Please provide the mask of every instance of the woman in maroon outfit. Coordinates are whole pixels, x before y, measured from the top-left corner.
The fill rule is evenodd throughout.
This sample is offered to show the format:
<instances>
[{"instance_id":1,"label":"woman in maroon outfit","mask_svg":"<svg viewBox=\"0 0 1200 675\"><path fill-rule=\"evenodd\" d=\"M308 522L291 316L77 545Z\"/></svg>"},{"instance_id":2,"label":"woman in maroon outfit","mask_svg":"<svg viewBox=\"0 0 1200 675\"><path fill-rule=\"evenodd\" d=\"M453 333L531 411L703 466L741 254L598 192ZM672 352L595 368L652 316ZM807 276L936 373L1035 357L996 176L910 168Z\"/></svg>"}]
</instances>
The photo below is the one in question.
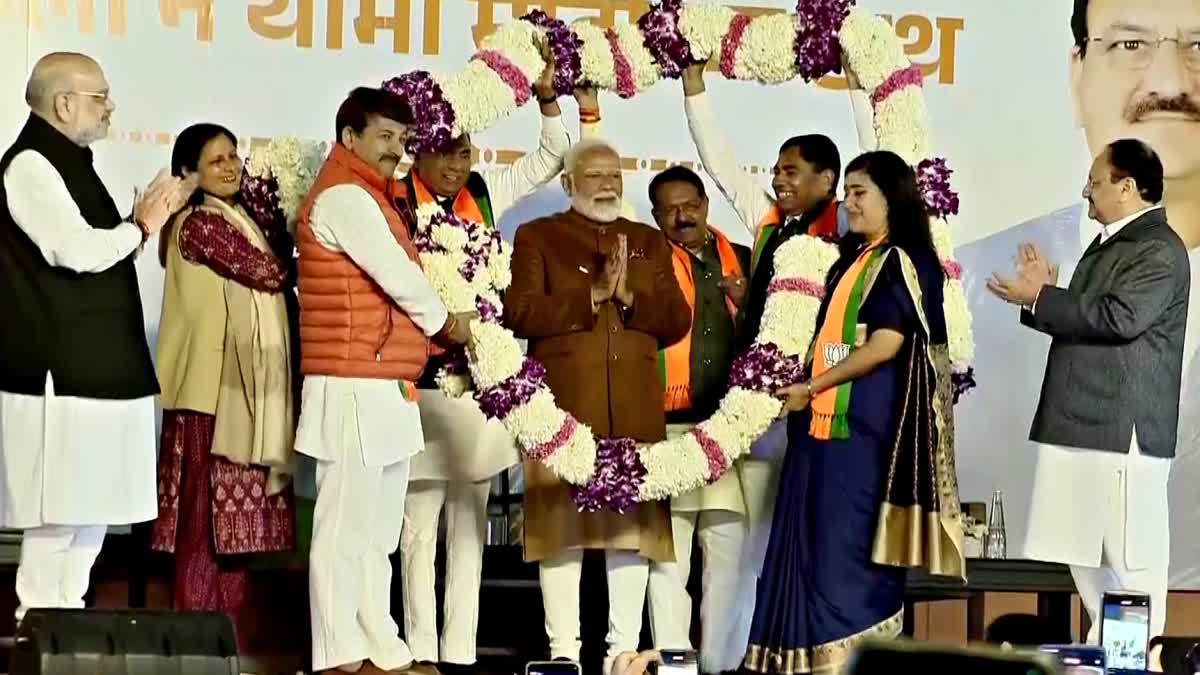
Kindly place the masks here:
<instances>
[{"instance_id":1,"label":"woman in maroon outfit","mask_svg":"<svg viewBox=\"0 0 1200 675\"><path fill-rule=\"evenodd\" d=\"M157 354L163 411L159 481L159 515L153 526L152 548L175 553L174 605L177 609L225 611L238 627L238 615L246 596L248 554L291 550L294 545L294 517L291 478L294 471L294 383L289 298L292 294L292 241L281 216L268 223L256 223L238 201L243 169L234 135L218 125L196 124L181 132L172 152L172 174L179 176L200 175L196 197L161 234L160 259L166 270Z\"/></svg>"}]
</instances>

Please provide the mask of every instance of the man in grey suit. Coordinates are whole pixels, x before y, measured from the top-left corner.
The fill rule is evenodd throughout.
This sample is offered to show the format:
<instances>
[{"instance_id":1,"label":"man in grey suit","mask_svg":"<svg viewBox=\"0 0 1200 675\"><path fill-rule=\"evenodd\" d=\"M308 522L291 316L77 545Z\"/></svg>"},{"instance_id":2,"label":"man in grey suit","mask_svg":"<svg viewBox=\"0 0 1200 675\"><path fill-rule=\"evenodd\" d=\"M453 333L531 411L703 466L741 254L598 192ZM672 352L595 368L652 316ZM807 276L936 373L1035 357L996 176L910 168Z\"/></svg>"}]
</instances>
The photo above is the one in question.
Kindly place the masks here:
<instances>
[{"instance_id":1,"label":"man in grey suit","mask_svg":"<svg viewBox=\"0 0 1200 675\"><path fill-rule=\"evenodd\" d=\"M1101 223L1101 232L1084 251L1067 288L1057 287L1058 267L1047 259L1036 244L1020 245L1016 277L992 276L987 288L1002 299L1022 307L1021 323L1052 337L1040 398L1029 438L1038 445L1030 523L1025 544L1026 556L1069 565L1092 622L1091 643L1098 636L1100 601L1105 592L1126 589L1147 592L1151 598L1151 635L1162 635L1165 621L1169 551L1167 487L1171 459L1175 455L1184 342L1191 275L1186 247L1167 221L1162 205L1163 167L1156 153L1142 141L1126 139L1110 143L1093 163L1084 193L1091 218Z\"/></svg>"},{"instance_id":2,"label":"man in grey suit","mask_svg":"<svg viewBox=\"0 0 1200 675\"><path fill-rule=\"evenodd\" d=\"M1108 142L1122 138L1138 138L1158 150L1164 166L1164 205L1172 225L1189 248L1193 267L1192 296L1200 295L1200 52L1194 45L1200 38L1200 3L1195 0L1074 0L1069 25L1068 77L1063 81L1074 105L1069 109L1044 111L1048 117L1073 115L1092 156L1101 153ZM1050 259L1063 262L1062 279L1070 279L1072 262L1077 261L1096 231L1079 201L955 248L955 255L963 270L963 283L972 317L976 347L975 375L979 384L955 408L959 479L967 495L986 495L998 487L1004 490L1010 554L1022 547L1031 487L1023 478L1035 456L1035 447L1023 438L1023 427L1033 415L1049 342L1045 335L1023 329L985 288L989 273L1010 264L1013 252L1021 242L1035 242ZM1192 532L1200 513L1200 395L1200 312L1191 312L1184 355L1184 385L1177 456L1173 464L1170 483L1172 532ZM1171 589L1200 590L1200 537L1177 536L1171 551ZM1059 66L1057 58L1046 65Z\"/></svg>"}]
</instances>

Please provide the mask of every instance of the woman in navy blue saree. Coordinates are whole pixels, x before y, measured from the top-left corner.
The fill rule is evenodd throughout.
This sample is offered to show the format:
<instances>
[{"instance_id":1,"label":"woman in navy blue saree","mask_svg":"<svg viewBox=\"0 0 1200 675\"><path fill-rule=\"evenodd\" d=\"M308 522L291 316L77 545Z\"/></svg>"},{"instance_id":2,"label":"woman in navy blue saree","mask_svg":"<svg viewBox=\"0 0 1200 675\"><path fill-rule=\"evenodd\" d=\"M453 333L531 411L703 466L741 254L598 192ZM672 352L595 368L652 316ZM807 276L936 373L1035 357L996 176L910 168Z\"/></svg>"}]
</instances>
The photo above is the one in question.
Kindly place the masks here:
<instances>
[{"instance_id":1,"label":"woman in navy blue saree","mask_svg":"<svg viewBox=\"0 0 1200 675\"><path fill-rule=\"evenodd\" d=\"M871 152L857 158L846 168L846 206L850 216L850 231L839 243L841 257L830 271L807 364L810 380L780 391L788 418L789 441L764 568L759 582L751 638L744 666L752 672L793 674L834 670L866 639L898 636L902 626L906 567L924 567L935 573L962 577L964 566L957 486L954 470L950 371L942 300L944 276L930 236L929 222L912 169L893 152Z\"/></svg>"}]
</instances>

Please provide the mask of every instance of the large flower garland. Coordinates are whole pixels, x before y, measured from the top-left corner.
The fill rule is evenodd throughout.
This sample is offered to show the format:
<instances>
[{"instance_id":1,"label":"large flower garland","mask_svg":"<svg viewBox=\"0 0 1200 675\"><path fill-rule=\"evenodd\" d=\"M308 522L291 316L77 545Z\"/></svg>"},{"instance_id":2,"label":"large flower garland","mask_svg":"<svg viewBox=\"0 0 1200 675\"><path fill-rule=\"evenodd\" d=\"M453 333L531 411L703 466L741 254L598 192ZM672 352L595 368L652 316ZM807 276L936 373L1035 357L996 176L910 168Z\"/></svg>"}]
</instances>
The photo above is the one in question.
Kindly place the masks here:
<instances>
[{"instance_id":1,"label":"large flower garland","mask_svg":"<svg viewBox=\"0 0 1200 675\"><path fill-rule=\"evenodd\" d=\"M958 211L958 198L949 185L950 170L942 158L929 158L928 116L921 93L922 73L909 63L891 27L879 17L847 8L847 0L801 1L798 15L774 15L751 20L722 6L681 6L677 0L668 0L641 18L636 28L626 24L605 31L586 21L569 25L537 12L493 34L465 72L445 78L418 71L390 80L384 86L409 99L415 112L414 145L423 150L436 150L446 138L476 130L491 115L513 110L528 97L528 83L544 66L530 45L530 27L541 29L556 60L555 87L562 94L583 82L610 89L627 98L665 77L677 76L685 64L720 53L722 71L729 77L781 83L799 74L811 80L838 66L844 48L851 68L872 94L878 147L896 152L915 166L929 210L936 216L933 235L946 275L946 308L952 361L968 388L973 351L969 317L946 217ZM631 439L596 439L588 428L556 405L540 363L524 355L515 336L500 323L499 295L489 295L484 305L493 309L474 327L468 362L483 413L501 420L530 460L538 461L573 486L577 505L584 510L625 510L637 502L674 496L719 479L766 429L782 408L773 391L800 379L802 355L812 340L826 273L839 256L835 244L803 235L787 242L775 253L775 266L760 331L752 348L733 362L729 389L716 414L681 437L639 448ZM481 302L466 283L436 285L450 306L467 308ZM449 227L477 227L434 209L418 216L418 233ZM446 248L444 270L461 269L481 253ZM470 90L483 92L484 105L458 93ZM493 279L492 291L500 291L507 279ZM512 68L524 71L520 78L504 72ZM520 46L510 59L505 49ZM482 60L492 72L475 65Z\"/></svg>"},{"instance_id":2,"label":"large flower garland","mask_svg":"<svg viewBox=\"0 0 1200 675\"><path fill-rule=\"evenodd\" d=\"M251 149L244 163L243 180L240 188L243 204L257 223L275 222L278 218L286 221L289 231L294 234L295 220L300 205L317 176L325 160L326 144L303 140L293 137L278 137Z\"/></svg>"},{"instance_id":3,"label":"large flower garland","mask_svg":"<svg viewBox=\"0 0 1200 675\"><path fill-rule=\"evenodd\" d=\"M555 60L555 89L564 94L582 84L601 86L627 97L679 72L692 60L719 57L722 73L732 78L781 83L798 75L811 81L839 67L842 52L872 99L878 148L894 151L914 165L930 212L935 216L933 239L946 273L945 303L951 360L963 390L973 385L970 368L973 356L970 318L946 218L958 212L958 198L950 186L947 162L929 155L928 115L921 91L922 73L908 61L891 27L884 20L849 6L851 0L800 0L796 13L750 18L716 5L681 5L680 0L665 0L632 25L603 30L585 21L568 25L537 11L493 33L465 70L447 77L416 71L385 82L384 87L406 98L414 111L411 144L416 151L438 150L455 136L485 129L529 100L529 85L545 67L536 40L545 39ZM596 439L588 428L556 405L541 364L525 356L516 337L501 324L500 292L508 285L508 252L478 225L431 208L418 211L418 241L427 274L451 310L480 309L482 319L474 325L467 358L476 398L486 416L501 419L524 453L572 485L580 509L624 511L637 502L676 496L719 479L766 429L782 408L772 391L800 379L802 356L812 339L825 276L838 255L836 245L807 235L794 238L779 247L760 332L752 348L734 360L729 390L716 413L684 436L638 448L631 439ZM439 377L442 388L453 395L467 389L464 377Z\"/></svg>"},{"instance_id":4,"label":"large flower garland","mask_svg":"<svg viewBox=\"0 0 1200 675\"><path fill-rule=\"evenodd\" d=\"M852 0L799 0L796 13L748 17L722 5L683 4L681 0L664 0L640 18L636 26L623 23L604 30L584 18L569 24L537 10L493 32L463 71L445 76L416 70L385 82L384 87L408 99L416 120L410 131L414 151L436 151L458 135L487 129L529 100L529 85L545 67L538 44L544 39L555 62L554 87L563 96L582 84L602 87L628 98L666 78L677 78L691 61L717 58L725 77L777 84L798 76L811 81L839 68L843 52L862 85L871 93L878 147L895 152L912 164L917 171L928 208L935 219L934 234L948 279L946 290L951 359L960 393L972 386L973 343L959 266L953 261L949 217L958 213L958 197L950 185L951 170L944 159L930 156L928 114L921 88L923 77L919 67L910 64L892 27L883 19L852 5ZM813 270L807 276L822 279L824 270Z\"/></svg>"}]
</instances>

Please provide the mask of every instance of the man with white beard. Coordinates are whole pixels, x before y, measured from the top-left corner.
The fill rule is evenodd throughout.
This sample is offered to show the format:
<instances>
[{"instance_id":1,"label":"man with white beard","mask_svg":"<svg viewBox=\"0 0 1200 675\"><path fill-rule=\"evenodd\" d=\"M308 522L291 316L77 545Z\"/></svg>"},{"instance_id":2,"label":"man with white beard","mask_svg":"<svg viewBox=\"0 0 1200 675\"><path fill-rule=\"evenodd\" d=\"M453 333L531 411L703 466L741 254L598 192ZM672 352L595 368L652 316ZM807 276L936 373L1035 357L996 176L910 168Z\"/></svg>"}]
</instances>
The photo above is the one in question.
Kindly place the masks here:
<instances>
[{"instance_id":1,"label":"man with white beard","mask_svg":"<svg viewBox=\"0 0 1200 675\"><path fill-rule=\"evenodd\" d=\"M545 365L547 384L559 406L592 430L597 437L627 437L644 444L665 439L662 383L655 365L658 350L679 340L690 330L691 312L674 277L670 249L661 231L622 218L622 173L619 153L602 141L590 139L576 144L566 155L562 183L573 204L569 211L526 223L516 231L512 264L512 283L505 296L505 321L518 337L528 339L528 354ZM524 547L525 560L538 562L551 658L578 661L580 653L579 590L584 549L605 550L609 604L608 663L620 652L637 651L650 562L675 561L668 503L643 503L624 513L579 513L568 485L539 463L526 461L524 467L526 481Z\"/></svg>"}]
</instances>

